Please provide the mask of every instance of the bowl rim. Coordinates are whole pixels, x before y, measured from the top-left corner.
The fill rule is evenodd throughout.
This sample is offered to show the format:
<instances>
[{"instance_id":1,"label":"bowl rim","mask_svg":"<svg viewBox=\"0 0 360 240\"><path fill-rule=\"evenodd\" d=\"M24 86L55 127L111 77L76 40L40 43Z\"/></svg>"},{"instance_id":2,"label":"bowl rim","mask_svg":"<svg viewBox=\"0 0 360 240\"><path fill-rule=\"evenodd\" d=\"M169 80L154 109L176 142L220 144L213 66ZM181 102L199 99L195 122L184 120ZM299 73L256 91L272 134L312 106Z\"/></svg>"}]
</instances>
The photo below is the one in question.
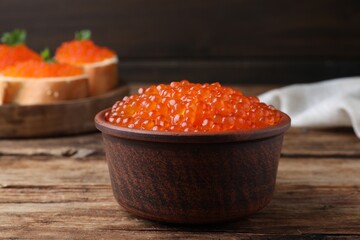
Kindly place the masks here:
<instances>
[{"instance_id":1,"label":"bowl rim","mask_svg":"<svg viewBox=\"0 0 360 240\"><path fill-rule=\"evenodd\" d=\"M133 140L157 142L176 143L220 143L231 142L248 141L267 138L282 134L290 128L291 120L288 115L280 111L281 115L280 121L275 125L263 128L246 130L234 130L219 132L175 132L155 131L135 129L117 126L107 122L105 119L105 112L112 108L106 108L95 115L95 125L97 129L101 131L103 135L108 135L124 139Z\"/></svg>"}]
</instances>

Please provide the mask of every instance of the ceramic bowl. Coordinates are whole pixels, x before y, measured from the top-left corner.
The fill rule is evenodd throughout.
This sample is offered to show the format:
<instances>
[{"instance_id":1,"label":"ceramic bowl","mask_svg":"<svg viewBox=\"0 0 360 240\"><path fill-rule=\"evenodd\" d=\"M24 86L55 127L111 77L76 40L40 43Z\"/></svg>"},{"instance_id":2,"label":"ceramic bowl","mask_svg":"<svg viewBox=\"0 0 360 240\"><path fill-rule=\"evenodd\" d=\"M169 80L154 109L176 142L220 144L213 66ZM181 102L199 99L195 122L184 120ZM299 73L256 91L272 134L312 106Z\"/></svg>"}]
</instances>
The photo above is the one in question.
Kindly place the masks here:
<instances>
[{"instance_id":1,"label":"ceramic bowl","mask_svg":"<svg viewBox=\"0 0 360 240\"><path fill-rule=\"evenodd\" d=\"M276 179L278 164L282 146L284 132L290 127L290 118L283 112L280 122L274 126L261 129L238 131L230 131L215 133L179 133L139 130L115 126L105 121L104 116L106 109L97 114L95 118L96 127L102 132L113 192L118 203L131 213L149 219L172 223L193 224L200 224L229 221L253 214L266 206L271 200L274 190Z\"/></svg>"}]
</instances>

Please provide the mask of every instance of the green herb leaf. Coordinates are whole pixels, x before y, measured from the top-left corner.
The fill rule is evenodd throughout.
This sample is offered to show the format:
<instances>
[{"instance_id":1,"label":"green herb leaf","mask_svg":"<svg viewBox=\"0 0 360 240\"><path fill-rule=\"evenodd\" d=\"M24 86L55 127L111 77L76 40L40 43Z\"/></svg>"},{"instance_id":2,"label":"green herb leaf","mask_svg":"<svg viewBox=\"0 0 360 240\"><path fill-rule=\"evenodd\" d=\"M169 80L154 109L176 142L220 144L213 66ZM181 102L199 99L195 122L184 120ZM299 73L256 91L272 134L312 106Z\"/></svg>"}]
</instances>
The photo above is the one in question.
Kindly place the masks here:
<instances>
[{"instance_id":1,"label":"green herb leaf","mask_svg":"<svg viewBox=\"0 0 360 240\"><path fill-rule=\"evenodd\" d=\"M78 40L87 40L91 38L91 31L86 29L87 30L82 30L78 32L75 33L75 39Z\"/></svg>"},{"instance_id":2,"label":"green herb leaf","mask_svg":"<svg viewBox=\"0 0 360 240\"><path fill-rule=\"evenodd\" d=\"M25 43L26 39L26 31L22 29L15 29L15 30L11 32L7 32L2 35L1 40L2 43L12 46L14 46Z\"/></svg>"},{"instance_id":3,"label":"green herb leaf","mask_svg":"<svg viewBox=\"0 0 360 240\"><path fill-rule=\"evenodd\" d=\"M47 63L51 63L55 62L54 58L52 56L51 58L51 53L49 49L50 48L45 48L40 54L43 61Z\"/></svg>"}]
</instances>

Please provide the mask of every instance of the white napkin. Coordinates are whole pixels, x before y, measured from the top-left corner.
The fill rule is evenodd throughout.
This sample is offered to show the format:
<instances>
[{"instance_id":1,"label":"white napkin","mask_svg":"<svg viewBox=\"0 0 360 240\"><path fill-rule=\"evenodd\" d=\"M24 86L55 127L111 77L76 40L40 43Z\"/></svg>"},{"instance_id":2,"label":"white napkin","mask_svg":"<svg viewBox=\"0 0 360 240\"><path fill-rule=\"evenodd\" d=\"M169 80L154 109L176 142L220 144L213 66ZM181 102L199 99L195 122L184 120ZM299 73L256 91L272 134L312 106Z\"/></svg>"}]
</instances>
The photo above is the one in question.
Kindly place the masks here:
<instances>
[{"instance_id":1,"label":"white napkin","mask_svg":"<svg viewBox=\"0 0 360 240\"><path fill-rule=\"evenodd\" d=\"M358 138L360 138L360 77L349 77L308 84L296 84L273 90L260 95L259 97L261 101L274 106L280 110L288 114L292 120L292 126L299 127L315 127L322 128L329 127L352 126Z\"/></svg>"}]
</instances>

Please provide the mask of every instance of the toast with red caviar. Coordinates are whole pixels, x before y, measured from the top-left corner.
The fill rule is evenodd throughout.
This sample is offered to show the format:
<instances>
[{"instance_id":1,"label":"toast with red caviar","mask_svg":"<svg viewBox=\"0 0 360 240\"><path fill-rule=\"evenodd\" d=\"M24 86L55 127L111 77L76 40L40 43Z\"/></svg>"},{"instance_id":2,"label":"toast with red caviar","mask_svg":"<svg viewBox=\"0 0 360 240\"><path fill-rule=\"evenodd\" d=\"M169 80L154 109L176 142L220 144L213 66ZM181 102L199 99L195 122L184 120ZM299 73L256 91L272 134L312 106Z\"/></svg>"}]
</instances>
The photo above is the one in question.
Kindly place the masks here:
<instances>
[{"instance_id":1,"label":"toast with red caviar","mask_svg":"<svg viewBox=\"0 0 360 240\"><path fill-rule=\"evenodd\" d=\"M115 88L118 84L118 60L115 52L107 48L98 46L90 39L91 33L88 29L75 33L75 39L73 40L62 43L60 47L56 50L55 57L58 62L82 67L88 76L89 96L95 96L103 94Z\"/></svg>"},{"instance_id":2,"label":"toast with red caviar","mask_svg":"<svg viewBox=\"0 0 360 240\"><path fill-rule=\"evenodd\" d=\"M47 60L45 56L43 61L35 60L31 60L19 62L2 70L0 77L0 104L14 103L21 105L28 105L52 103L55 102L74 99L83 98L88 96L88 89L87 76L82 68L73 66L66 64L57 63Z\"/></svg>"}]
</instances>

